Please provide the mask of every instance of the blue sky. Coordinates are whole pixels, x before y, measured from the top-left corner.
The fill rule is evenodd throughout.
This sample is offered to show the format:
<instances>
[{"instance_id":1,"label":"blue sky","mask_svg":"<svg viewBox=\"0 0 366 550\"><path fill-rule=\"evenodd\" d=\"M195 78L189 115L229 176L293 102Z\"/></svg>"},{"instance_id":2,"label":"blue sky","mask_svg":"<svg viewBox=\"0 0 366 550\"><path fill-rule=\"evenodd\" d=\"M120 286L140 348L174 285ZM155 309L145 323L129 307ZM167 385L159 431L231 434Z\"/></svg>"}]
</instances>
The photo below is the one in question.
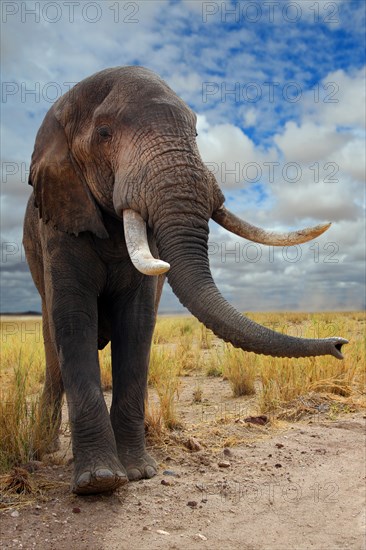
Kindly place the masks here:
<instances>
[{"instance_id":1,"label":"blue sky","mask_svg":"<svg viewBox=\"0 0 366 550\"><path fill-rule=\"evenodd\" d=\"M156 71L198 114L198 143L203 160L214 172L231 208L251 223L283 231L329 220L333 222L332 228L313 245L305 244L291 256L282 250L271 251L257 245L255 250L211 223L211 265L216 282L226 297L241 310L298 309L352 309L364 307L365 213L365 4L362 0L275 2L234 2L168 1L118 2L106 0L102 2L79 1L73 8L65 2L2 2L2 121L1 125L2 191L2 311L39 310L39 299L31 281L21 250L22 219L30 188L25 184L36 132L52 102L69 89L70 85L97 71L110 66L139 64ZM161 311L175 311L179 305L167 287L162 300Z\"/></svg>"}]
</instances>

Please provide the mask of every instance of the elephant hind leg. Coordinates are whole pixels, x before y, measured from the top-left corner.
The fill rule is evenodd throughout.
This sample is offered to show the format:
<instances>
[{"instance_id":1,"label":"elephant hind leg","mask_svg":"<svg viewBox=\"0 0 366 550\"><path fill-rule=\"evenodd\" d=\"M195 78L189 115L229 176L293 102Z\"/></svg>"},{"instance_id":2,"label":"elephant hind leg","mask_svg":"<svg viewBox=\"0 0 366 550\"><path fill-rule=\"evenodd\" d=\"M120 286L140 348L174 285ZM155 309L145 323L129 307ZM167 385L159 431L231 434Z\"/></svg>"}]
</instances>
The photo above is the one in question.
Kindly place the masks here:
<instances>
[{"instance_id":1,"label":"elephant hind leg","mask_svg":"<svg viewBox=\"0 0 366 550\"><path fill-rule=\"evenodd\" d=\"M51 337L47 308L44 300L42 306L43 334L46 363L45 381L41 400L39 429L42 440L45 444L44 452L51 453L57 451L60 447L59 431L62 417L62 405L64 390L59 361L55 344Z\"/></svg>"}]
</instances>

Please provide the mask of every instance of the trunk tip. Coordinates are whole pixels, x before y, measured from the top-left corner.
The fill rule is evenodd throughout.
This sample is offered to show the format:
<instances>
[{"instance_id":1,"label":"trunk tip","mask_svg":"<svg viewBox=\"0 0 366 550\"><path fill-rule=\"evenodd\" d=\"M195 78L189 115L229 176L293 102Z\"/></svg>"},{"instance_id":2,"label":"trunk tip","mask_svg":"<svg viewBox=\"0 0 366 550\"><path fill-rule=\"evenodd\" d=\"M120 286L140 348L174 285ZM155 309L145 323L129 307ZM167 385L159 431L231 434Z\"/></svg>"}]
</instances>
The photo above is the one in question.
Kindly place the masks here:
<instances>
[{"instance_id":1,"label":"trunk tip","mask_svg":"<svg viewBox=\"0 0 366 550\"><path fill-rule=\"evenodd\" d=\"M329 342L330 346L330 354L337 358L338 359L344 359L344 357L341 351L344 344L348 344L349 343L346 339L339 337L335 337L326 339Z\"/></svg>"}]
</instances>

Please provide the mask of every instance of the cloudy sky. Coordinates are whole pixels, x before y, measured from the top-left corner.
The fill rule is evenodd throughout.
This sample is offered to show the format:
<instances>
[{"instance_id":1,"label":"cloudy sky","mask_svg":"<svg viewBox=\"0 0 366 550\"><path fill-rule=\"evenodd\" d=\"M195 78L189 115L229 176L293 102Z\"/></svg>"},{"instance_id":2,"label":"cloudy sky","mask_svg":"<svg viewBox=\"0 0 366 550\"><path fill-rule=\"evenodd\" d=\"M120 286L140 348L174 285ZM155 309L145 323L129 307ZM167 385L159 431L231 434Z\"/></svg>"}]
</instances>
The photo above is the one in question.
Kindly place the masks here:
<instances>
[{"instance_id":1,"label":"cloudy sky","mask_svg":"<svg viewBox=\"0 0 366 550\"><path fill-rule=\"evenodd\" d=\"M210 259L215 280L226 298L242 311L295 310L349 310L365 308L365 4L362 0L267 2L259 1L217 2L153 0L121 2L108 0L93 2L79 0L74 2L2 1L2 113L1 136L2 189L1 204L2 246L1 311L40 310L40 301L31 279L21 247L22 224L26 202L31 190L27 183L29 163L37 130L52 103L78 81L103 68L121 65L143 65L159 73L198 114L198 144L203 160L214 173L224 192L228 206L247 221L272 230L286 231L332 220L333 226L316 241L288 249L263 247L231 236L212 222L210 238ZM167 284L160 308L161 312L177 311L180 306Z\"/></svg>"}]
</instances>

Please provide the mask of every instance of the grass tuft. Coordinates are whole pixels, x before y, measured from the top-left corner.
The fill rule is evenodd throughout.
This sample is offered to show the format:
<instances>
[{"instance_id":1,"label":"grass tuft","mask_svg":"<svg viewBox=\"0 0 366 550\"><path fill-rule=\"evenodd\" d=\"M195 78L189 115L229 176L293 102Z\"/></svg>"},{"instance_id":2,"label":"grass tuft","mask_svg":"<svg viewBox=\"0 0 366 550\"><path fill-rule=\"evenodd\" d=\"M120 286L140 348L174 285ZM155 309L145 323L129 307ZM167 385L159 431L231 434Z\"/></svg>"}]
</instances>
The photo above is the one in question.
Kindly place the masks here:
<instances>
[{"instance_id":1,"label":"grass tuft","mask_svg":"<svg viewBox=\"0 0 366 550\"><path fill-rule=\"evenodd\" d=\"M255 392L255 382L257 374L257 358L254 354L246 353L239 349L235 348L229 344L226 344L222 358L223 372L224 376L229 380L235 398L244 395L253 395Z\"/></svg>"},{"instance_id":2,"label":"grass tuft","mask_svg":"<svg viewBox=\"0 0 366 550\"><path fill-rule=\"evenodd\" d=\"M29 461L41 459L55 438L57 428L52 426L52 418L47 422L41 420L44 416L39 393L31 395L30 390L29 371L20 363L14 370L12 380L3 392L0 407L0 471L4 472L13 467ZM49 415L52 417L52 410Z\"/></svg>"}]
</instances>

